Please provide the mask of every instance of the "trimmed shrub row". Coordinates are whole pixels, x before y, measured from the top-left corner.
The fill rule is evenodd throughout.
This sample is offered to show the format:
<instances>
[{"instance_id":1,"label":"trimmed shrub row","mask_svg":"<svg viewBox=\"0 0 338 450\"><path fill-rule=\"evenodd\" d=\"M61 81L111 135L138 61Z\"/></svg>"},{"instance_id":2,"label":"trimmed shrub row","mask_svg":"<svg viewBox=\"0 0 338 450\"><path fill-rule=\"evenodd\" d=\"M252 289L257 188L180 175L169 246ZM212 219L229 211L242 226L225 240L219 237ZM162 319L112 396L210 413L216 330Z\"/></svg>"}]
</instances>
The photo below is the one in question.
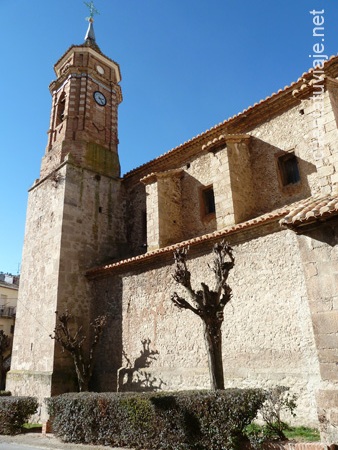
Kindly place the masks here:
<instances>
[{"instance_id":1,"label":"trimmed shrub row","mask_svg":"<svg viewBox=\"0 0 338 450\"><path fill-rule=\"evenodd\" d=\"M11 392L9 391L0 391L0 397L7 396L11 396Z\"/></svg>"},{"instance_id":2,"label":"trimmed shrub row","mask_svg":"<svg viewBox=\"0 0 338 450\"><path fill-rule=\"evenodd\" d=\"M133 447L137 449L196 450L230 450L238 448L243 429L253 420L266 397L265 391L258 389L229 389L224 391L190 391L170 393L92 393L66 394L46 399L53 426L54 433L65 442Z\"/></svg>"},{"instance_id":3,"label":"trimmed shrub row","mask_svg":"<svg viewBox=\"0 0 338 450\"><path fill-rule=\"evenodd\" d=\"M0 396L0 434L9 434L11 435L21 433L22 427L28 420L31 415L37 412L38 406L37 398L29 397Z\"/></svg>"}]
</instances>

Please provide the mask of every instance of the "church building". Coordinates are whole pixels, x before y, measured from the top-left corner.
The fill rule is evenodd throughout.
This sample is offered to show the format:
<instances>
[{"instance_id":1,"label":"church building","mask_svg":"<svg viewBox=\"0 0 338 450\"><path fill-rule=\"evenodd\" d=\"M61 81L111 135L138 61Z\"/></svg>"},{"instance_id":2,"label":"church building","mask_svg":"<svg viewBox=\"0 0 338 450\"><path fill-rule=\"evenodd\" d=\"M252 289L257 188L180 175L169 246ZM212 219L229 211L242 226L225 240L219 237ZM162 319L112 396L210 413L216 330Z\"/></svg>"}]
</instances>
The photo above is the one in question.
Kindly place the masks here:
<instances>
[{"instance_id":1,"label":"church building","mask_svg":"<svg viewBox=\"0 0 338 450\"><path fill-rule=\"evenodd\" d=\"M11 368L6 387L14 395L33 395L40 399L77 389L72 360L50 336L56 325L56 313L68 310L90 339L90 324L99 314L107 314L107 321L96 357L92 387L96 391L205 389L210 387L207 358L201 320L188 310L180 311L171 302L171 293L185 294L173 278L174 268L173 251L189 246L188 263L194 288L199 289L201 281L213 287L215 277L209 268L214 244L226 239L234 249L235 265L228 280L234 295L224 311L223 336L223 362L226 387L261 387L286 386L298 396L296 424L321 427L322 437L329 442L338 442L338 61L335 57L301 75L299 79L260 102L121 177L118 152L118 107L122 100L120 66L102 53L96 42L91 18L84 44L71 46L55 64L56 79L49 85L52 101L47 147L41 165L40 176L29 190L25 237Z\"/></svg>"}]
</instances>

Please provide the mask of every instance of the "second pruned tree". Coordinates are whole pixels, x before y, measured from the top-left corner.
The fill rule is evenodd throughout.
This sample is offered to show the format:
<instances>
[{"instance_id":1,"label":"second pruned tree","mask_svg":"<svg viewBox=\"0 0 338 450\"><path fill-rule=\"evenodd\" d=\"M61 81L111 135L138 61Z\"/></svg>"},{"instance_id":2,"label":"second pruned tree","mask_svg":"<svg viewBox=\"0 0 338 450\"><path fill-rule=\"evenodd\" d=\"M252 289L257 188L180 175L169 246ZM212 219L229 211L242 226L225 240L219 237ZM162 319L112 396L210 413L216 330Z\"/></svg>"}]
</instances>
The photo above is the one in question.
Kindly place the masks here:
<instances>
[{"instance_id":1,"label":"second pruned tree","mask_svg":"<svg viewBox=\"0 0 338 450\"><path fill-rule=\"evenodd\" d=\"M6 354L7 353L9 352L11 345L11 341L9 336L5 334L3 330L0 330L0 390L4 387L3 384L3 379L4 371L3 366Z\"/></svg>"},{"instance_id":2,"label":"second pruned tree","mask_svg":"<svg viewBox=\"0 0 338 450\"><path fill-rule=\"evenodd\" d=\"M200 283L202 289L196 290L192 288L191 279L191 274L187 266L187 262L188 248L182 248L178 249L174 252L175 266L175 271L173 275L174 280L184 287L190 298L190 302L181 297L175 292L172 294L171 299L175 306L181 309L188 309L200 317L203 321L204 335L208 357L209 368L212 390L224 389L224 378L222 354L222 332L221 328L224 320L224 309L226 304L230 302L232 295L232 290L227 282L230 270L234 267L235 262L232 247L227 243L223 241L214 245L213 250L214 256L212 264L208 266L214 273L216 281L214 290L212 290L203 282Z\"/></svg>"},{"instance_id":3,"label":"second pruned tree","mask_svg":"<svg viewBox=\"0 0 338 450\"><path fill-rule=\"evenodd\" d=\"M58 311L55 311L58 321L54 330L54 335L50 335L50 337L60 344L63 351L67 351L72 357L77 377L79 391L88 391L93 372L94 362L94 353L107 322L107 315L98 316L93 322L89 323L92 330L93 337L89 345L89 349L85 350L84 343L88 337L82 333L82 326L76 327L72 326L73 317L67 310L59 315Z\"/></svg>"}]
</instances>

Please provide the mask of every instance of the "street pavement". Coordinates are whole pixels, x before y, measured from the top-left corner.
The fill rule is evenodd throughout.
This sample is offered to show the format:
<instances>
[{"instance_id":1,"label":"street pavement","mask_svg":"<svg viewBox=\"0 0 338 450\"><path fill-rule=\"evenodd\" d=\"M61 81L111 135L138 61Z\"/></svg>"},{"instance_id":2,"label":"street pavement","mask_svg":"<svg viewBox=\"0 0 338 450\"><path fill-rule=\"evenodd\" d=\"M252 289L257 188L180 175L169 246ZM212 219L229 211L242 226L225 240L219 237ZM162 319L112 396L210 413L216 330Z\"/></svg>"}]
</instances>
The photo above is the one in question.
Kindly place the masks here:
<instances>
[{"instance_id":1,"label":"street pavement","mask_svg":"<svg viewBox=\"0 0 338 450\"><path fill-rule=\"evenodd\" d=\"M64 443L52 434L32 433L27 433L14 436L0 435L0 450L71 450L133 450L125 448L124 449L107 446L88 445Z\"/></svg>"}]
</instances>

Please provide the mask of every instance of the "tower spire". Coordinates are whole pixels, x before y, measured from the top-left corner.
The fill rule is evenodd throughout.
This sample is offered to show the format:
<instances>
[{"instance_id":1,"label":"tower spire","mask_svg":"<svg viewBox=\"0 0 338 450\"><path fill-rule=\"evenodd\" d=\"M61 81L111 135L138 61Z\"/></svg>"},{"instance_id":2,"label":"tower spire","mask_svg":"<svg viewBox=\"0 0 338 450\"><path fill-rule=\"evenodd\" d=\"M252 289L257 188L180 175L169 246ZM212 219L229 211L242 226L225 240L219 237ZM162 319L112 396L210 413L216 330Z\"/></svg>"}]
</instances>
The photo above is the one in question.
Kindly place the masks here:
<instances>
[{"instance_id":1,"label":"tower spire","mask_svg":"<svg viewBox=\"0 0 338 450\"><path fill-rule=\"evenodd\" d=\"M89 9L89 15L90 16L85 19L89 22L89 24L85 37L85 44L96 48L99 49L97 44L96 41L93 23L94 23L94 16L95 14L99 14L99 11L95 8L93 0L89 1L91 2L84 2L84 3Z\"/></svg>"}]
</instances>

